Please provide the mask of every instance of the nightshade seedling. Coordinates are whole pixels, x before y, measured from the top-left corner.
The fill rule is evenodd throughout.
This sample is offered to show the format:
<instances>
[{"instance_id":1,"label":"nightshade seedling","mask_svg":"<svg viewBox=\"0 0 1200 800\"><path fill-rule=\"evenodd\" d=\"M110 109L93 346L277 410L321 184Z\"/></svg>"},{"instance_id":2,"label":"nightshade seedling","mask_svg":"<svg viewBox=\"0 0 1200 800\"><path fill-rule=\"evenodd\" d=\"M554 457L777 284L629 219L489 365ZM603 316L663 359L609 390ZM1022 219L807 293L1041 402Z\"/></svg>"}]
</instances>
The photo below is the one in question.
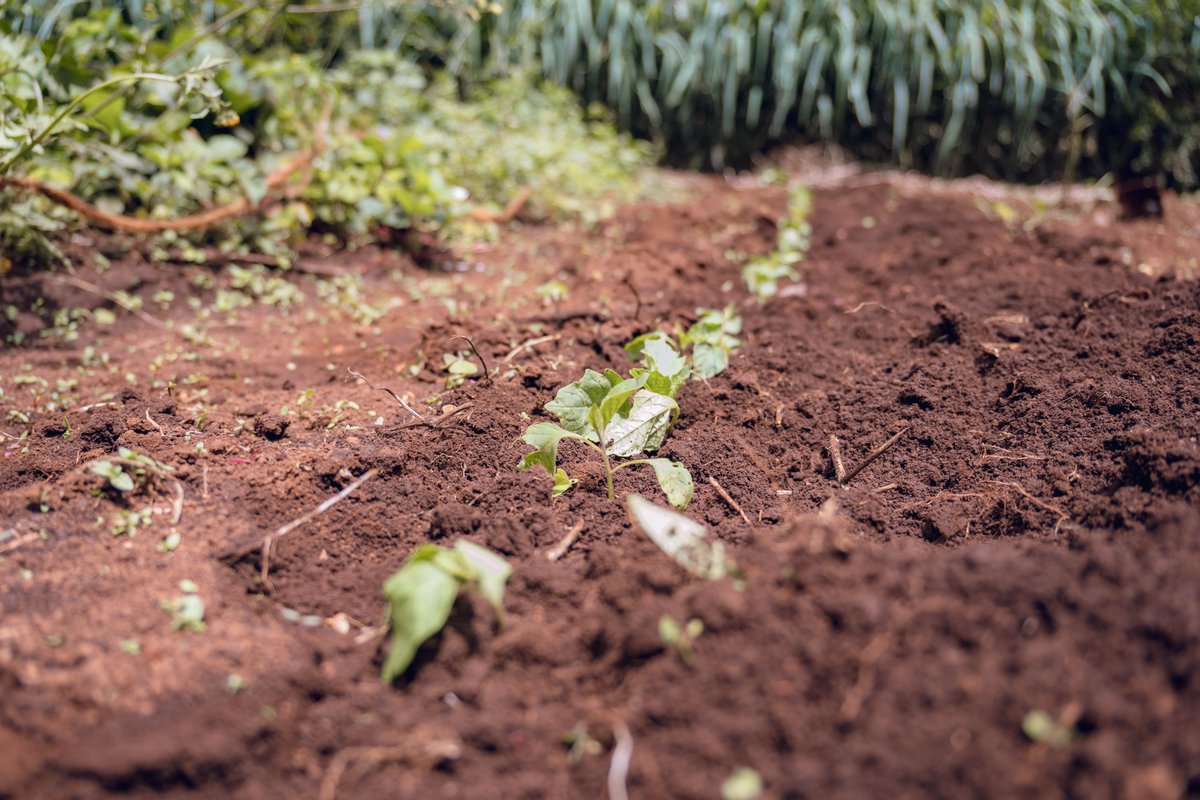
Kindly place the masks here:
<instances>
[{"instance_id":1,"label":"nightshade seedling","mask_svg":"<svg viewBox=\"0 0 1200 800\"><path fill-rule=\"evenodd\" d=\"M408 669L421 644L440 631L445 626L457 597L464 589L479 594L494 607L499 625L503 627L503 596L506 583L512 571L510 565L494 552L465 540L458 540L451 550L427 543L415 551L384 585L383 593L389 604L388 621L391 631L391 647L382 669L382 679L389 683Z\"/></svg>"},{"instance_id":2,"label":"nightshade seedling","mask_svg":"<svg viewBox=\"0 0 1200 800\"><path fill-rule=\"evenodd\" d=\"M580 441L598 454L602 460L609 499L615 499L613 475L628 466L645 465L652 467L669 502L678 508L685 508L695 492L691 474L683 464L664 458L640 458L613 465L610 457L629 457L656 451L680 412L671 395L652 390L651 385L669 390L672 384L683 379L654 370L639 370L635 377L624 379L612 369L602 374L589 369L580 380L563 387L545 408L559 419L560 424L545 422L532 424L524 433L523 440L536 449L522 458L516 469L523 470L540 464L554 479L553 496L559 496L575 482L557 464L557 449L563 439Z\"/></svg>"},{"instance_id":3,"label":"nightshade seedling","mask_svg":"<svg viewBox=\"0 0 1200 800\"><path fill-rule=\"evenodd\" d=\"M663 376L646 385L652 390L674 397L679 388L689 376L705 379L713 378L727 369L729 357L742 343L736 336L742 332L743 322L734 305L729 305L724 310L697 308L698 320L685 332L680 329L678 348L670 335L661 331L654 331L638 336L624 347L630 359L642 361L647 369ZM635 368L630 374L635 376L646 370ZM683 355L690 347L691 353Z\"/></svg>"}]
</instances>

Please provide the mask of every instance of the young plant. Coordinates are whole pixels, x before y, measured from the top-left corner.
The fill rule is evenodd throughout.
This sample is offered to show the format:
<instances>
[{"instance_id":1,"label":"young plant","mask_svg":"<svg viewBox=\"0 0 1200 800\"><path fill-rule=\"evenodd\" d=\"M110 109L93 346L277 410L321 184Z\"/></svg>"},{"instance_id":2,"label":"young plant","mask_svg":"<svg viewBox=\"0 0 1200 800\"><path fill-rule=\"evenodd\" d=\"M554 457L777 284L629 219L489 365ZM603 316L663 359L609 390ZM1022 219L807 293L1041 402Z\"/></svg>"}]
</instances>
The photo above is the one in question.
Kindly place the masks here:
<instances>
[{"instance_id":1,"label":"young plant","mask_svg":"<svg viewBox=\"0 0 1200 800\"><path fill-rule=\"evenodd\" d=\"M801 186L791 190L787 216L778 221L777 247L774 252L751 260L743 269L743 277L749 291L762 302L777 295L779 291L779 284L783 279L797 280L801 277L793 266L803 260L810 246L811 226L807 220L812 204L812 196L807 187Z\"/></svg>"},{"instance_id":2,"label":"young plant","mask_svg":"<svg viewBox=\"0 0 1200 800\"><path fill-rule=\"evenodd\" d=\"M136 488L144 486L152 479L165 477L173 468L154 459L125 447L119 447L117 459L103 459L91 463L89 468L95 474L107 479L109 487L121 493L131 492Z\"/></svg>"},{"instance_id":3,"label":"young plant","mask_svg":"<svg viewBox=\"0 0 1200 800\"><path fill-rule=\"evenodd\" d=\"M419 547L384 584L383 593L389 604L388 621L391 631L391 647L382 669L382 679L389 683L408 669L421 644L445 627L458 594L465 590L479 594L494 607L499 625L503 627L503 596L506 583L512 571L510 565L494 552L465 540L458 540L451 550L430 544Z\"/></svg>"},{"instance_id":4,"label":"young plant","mask_svg":"<svg viewBox=\"0 0 1200 800\"><path fill-rule=\"evenodd\" d=\"M548 422L534 423L526 431L522 439L536 450L522 458L517 468L523 470L540 464L554 479L553 496L559 496L575 482L557 464L557 452L561 440L568 439L581 442L600 456L605 474L608 497L615 500L614 474L625 467L647 465L654 470L660 486L671 504L679 508L685 508L694 493L692 477L685 466L665 458L638 458L613 465L612 456L627 458L657 450L680 412L672 396L677 376L667 376L656 369L638 370L636 376L624 379L612 369L602 374L589 369L580 380L563 387L545 408L559 419L559 424ZM671 394L649 388L651 383Z\"/></svg>"},{"instance_id":5,"label":"young plant","mask_svg":"<svg viewBox=\"0 0 1200 800\"><path fill-rule=\"evenodd\" d=\"M689 664L694 654L695 641L703 631L704 627L703 622L697 618L690 619L683 627L672 617L664 614L659 620L658 629L661 641L667 646L675 650L682 663Z\"/></svg>"},{"instance_id":6,"label":"young plant","mask_svg":"<svg viewBox=\"0 0 1200 800\"><path fill-rule=\"evenodd\" d=\"M711 378L723 372L728 366L729 357L742 343L736 336L742 332L743 322L732 304L721 310L698 308L699 319L680 337L680 347L685 348L691 347L691 361L694 374L703 379Z\"/></svg>"}]
</instances>

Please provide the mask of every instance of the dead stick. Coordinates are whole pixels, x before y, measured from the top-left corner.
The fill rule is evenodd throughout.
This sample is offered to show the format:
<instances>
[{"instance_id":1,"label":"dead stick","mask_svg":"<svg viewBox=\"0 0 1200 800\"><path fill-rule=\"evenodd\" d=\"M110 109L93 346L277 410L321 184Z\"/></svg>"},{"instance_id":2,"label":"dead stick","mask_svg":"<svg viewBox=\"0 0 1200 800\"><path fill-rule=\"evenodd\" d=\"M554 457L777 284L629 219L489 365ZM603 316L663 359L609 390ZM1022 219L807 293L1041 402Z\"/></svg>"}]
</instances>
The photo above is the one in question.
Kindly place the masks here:
<instances>
[{"instance_id":1,"label":"dead stick","mask_svg":"<svg viewBox=\"0 0 1200 800\"><path fill-rule=\"evenodd\" d=\"M483 367L484 376L487 382L491 383L492 380L490 372L484 359L476 347L474 343L469 337L461 335L452 336L452 339L461 339L466 341L469 345L472 351L480 362L482 369Z\"/></svg>"},{"instance_id":2,"label":"dead stick","mask_svg":"<svg viewBox=\"0 0 1200 800\"><path fill-rule=\"evenodd\" d=\"M839 483L844 484L846 480L846 471L843 460L839 441L835 435L831 433L828 447L833 465L836 479Z\"/></svg>"},{"instance_id":3,"label":"dead stick","mask_svg":"<svg viewBox=\"0 0 1200 800\"><path fill-rule=\"evenodd\" d=\"M261 576L263 584L267 583L268 578L270 554L273 543L343 500L355 491L364 483L378 474L378 470L373 467L336 494L322 502L319 506L296 519L282 526L272 533L263 538L261 549Z\"/></svg>"},{"instance_id":4,"label":"dead stick","mask_svg":"<svg viewBox=\"0 0 1200 800\"><path fill-rule=\"evenodd\" d=\"M584 522L580 519L567 533L554 548L547 552L547 559L553 562L558 560L565 555L568 550L578 539L584 527Z\"/></svg>"},{"instance_id":5,"label":"dead stick","mask_svg":"<svg viewBox=\"0 0 1200 800\"><path fill-rule=\"evenodd\" d=\"M515 347L507 354L503 360L505 363L509 363L514 358L523 351L531 349L537 345L562 338L560 334L552 334L529 340Z\"/></svg>"},{"instance_id":6,"label":"dead stick","mask_svg":"<svg viewBox=\"0 0 1200 800\"><path fill-rule=\"evenodd\" d=\"M876 459L885 452L898 441L902 434L906 432L909 428L903 428L882 444L873 450L853 469L839 482L845 485Z\"/></svg>"},{"instance_id":7,"label":"dead stick","mask_svg":"<svg viewBox=\"0 0 1200 800\"><path fill-rule=\"evenodd\" d=\"M722 486L715 477L709 476L708 480L725 502L730 506L732 510L736 511L748 525L752 523L738 503Z\"/></svg>"},{"instance_id":8,"label":"dead stick","mask_svg":"<svg viewBox=\"0 0 1200 800\"><path fill-rule=\"evenodd\" d=\"M374 391L382 391L388 394L407 411L423 423L426 422L425 418L408 404L393 390L387 387L376 387L367 379L361 374L350 368L346 369L350 375L364 382L368 387Z\"/></svg>"}]
</instances>

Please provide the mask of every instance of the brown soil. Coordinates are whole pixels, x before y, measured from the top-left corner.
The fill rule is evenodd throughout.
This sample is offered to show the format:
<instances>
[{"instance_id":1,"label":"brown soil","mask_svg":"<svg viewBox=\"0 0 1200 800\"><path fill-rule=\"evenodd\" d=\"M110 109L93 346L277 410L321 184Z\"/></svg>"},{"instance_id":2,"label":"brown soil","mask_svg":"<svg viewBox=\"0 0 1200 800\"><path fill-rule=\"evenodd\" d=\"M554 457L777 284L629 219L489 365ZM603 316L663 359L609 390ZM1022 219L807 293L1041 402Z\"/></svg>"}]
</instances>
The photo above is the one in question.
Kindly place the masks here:
<instances>
[{"instance_id":1,"label":"brown soil","mask_svg":"<svg viewBox=\"0 0 1200 800\"><path fill-rule=\"evenodd\" d=\"M111 308L115 325L82 318L77 340L46 339L0 351L5 432L0 447L0 797L325 797L602 798L616 735L627 729L634 745L627 790L632 798L714 798L736 766L756 768L770 797L1200 797L1200 288L1134 268L1197 245L1197 208L1170 198L1167 223L1102 225L1086 215L1012 233L962 193L871 185L818 192L803 289L761 306L746 297L730 254L769 250L782 191L677 177L689 203L630 206L594 231L532 229L470 256L485 268L435 276L382 252L328 257L325 264L363 271L373 301L395 297L395 308L372 328L317 300L312 277L291 278L311 299L287 313L259 306L207 320L211 342L194 345L176 331L197 317L182 301L193 292L206 305L232 280L225 270L150 264L117 240L75 241L81 278L107 292L128 289L167 330L50 274L4 277L0 303L22 309L2 332L37 331L29 308ZM746 319L745 347L722 376L683 388L681 417L663 451L691 467L698 490L687 514L710 525L746 574L745 588L690 578L634 528L575 449L563 455L582 483L552 502L543 472L514 472L524 420L585 367L627 366L621 345L637 333L735 301ZM380 683L382 583L418 544L463 536L503 553L514 565L503 632L480 602L466 601L395 686ZM177 468L130 503L158 510L133 538L109 533L120 505L85 466L123 445ZM222 560L327 499L369 468L379 473L348 498L279 541L264 586L256 553ZM348 367L412 397L467 408L438 428L415 427L389 398L347 378ZM445 391L442 355L466 348L454 335L469 335L497 375ZM162 604L189 579L207 603L207 631L174 631ZM841 489L825 449L835 433L850 465L899 430L899 441ZM689 664L659 640L659 617L704 621ZM1070 741L1030 741L1021 724L1035 709L1049 714ZM570 297L550 307L530 298L549 277L566 282ZM621 471L617 490L657 497L651 476ZM578 522L583 535L561 561L545 555ZM99 273L86 252L99 248L117 256ZM712 477L740 504L749 524L717 494ZM172 529L182 537L174 553L158 547ZM173 526L176 478L183 493L181 520ZM152 300L163 289L178 298L168 311ZM334 421L337 400L359 404Z\"/></svg>"}]
</instances>

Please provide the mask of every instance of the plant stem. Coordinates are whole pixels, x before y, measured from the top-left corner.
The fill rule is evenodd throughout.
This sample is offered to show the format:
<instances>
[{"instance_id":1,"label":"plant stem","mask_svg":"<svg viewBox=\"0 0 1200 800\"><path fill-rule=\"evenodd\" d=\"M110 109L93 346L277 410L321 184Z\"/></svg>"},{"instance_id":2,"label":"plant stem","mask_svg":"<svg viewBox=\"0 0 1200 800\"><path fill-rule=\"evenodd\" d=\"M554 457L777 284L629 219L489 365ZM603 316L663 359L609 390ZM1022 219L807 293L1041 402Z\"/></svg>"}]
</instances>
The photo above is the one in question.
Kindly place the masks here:
<instances>
[{"instance_id":1,"label":"plant stem","mask_svg":"<svg viewBox=\"0 0 1200 800\"><path fill-rule=\"evenodd\" d=\"M159 73L135 73L109 79L88 89L77 96L46 126L25 144L13 155L0 165L0 174L7 173L11 167L26 156L89 96L114 86L133 81L148 80L168 82L177 82L177 77Z\"/></svg>"},{"instance_id":2,"label":"plant stem","mask_svg":"<svg viewBox=\"0 0 1200 800\"><path fill-rule=\"evenodd\" d=\"M615 500L615 495L613 479L614 468L612 468L607 450L607 445L604 427L600 425L597 429L599 444L599 449L603 458L609 500Z\"/></svg>"}]
</instances>

